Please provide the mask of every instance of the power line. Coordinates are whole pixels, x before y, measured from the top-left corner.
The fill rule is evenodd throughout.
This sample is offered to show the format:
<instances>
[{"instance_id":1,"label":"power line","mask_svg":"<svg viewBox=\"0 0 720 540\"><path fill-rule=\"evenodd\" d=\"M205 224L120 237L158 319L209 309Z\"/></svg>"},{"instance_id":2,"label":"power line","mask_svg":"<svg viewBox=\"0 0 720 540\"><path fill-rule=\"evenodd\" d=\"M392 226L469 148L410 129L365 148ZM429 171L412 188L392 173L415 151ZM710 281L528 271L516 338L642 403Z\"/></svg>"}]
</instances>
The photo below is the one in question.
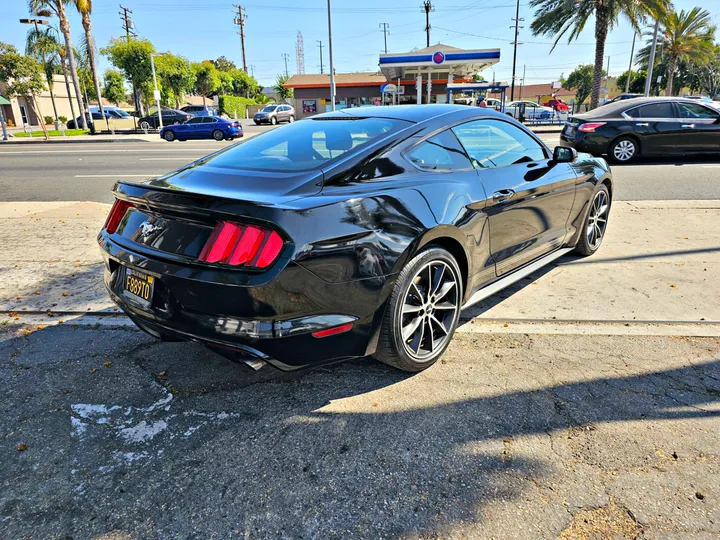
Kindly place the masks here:
<instances>
[{"instance_id":1,"label":"power line","mask_svg":"<svg viewBox=\"0 0 720 540\"><path fill-rule=\"evenodd\" d=\"M322 41L318 40L317 39L318 46L320 50L320 73L323 74L324 74L323 60L322 50L323 46Z\"/></svg>"},{"instance_id":2,"label":"power line","mask_svg":"<svg viewBox=\"0 0 720 540\"><path fill-rule=\"evenodd\" d=\"M241 38L242 57L243 65L243 69L247 74L247 65L245 48L244 24L247 17L245 13L245 8L239 5L232 5L237 9L237 13L234 19L234 24L239 25L239 34Z\"/></svg>"},{"instance_id":3,"label":"power line","mask_svg":"<svg viewBox=\"0 0 720 540\"><path fill-rule=\"evenodd\" d=\"M379 24L379 26L382 30L384 35L384 53L386 54L388 53L387 44L387 35L389 32L388 27L389 29L389 23L384 22Z\"/></svg>"},{"instance_id":4,"label":"power line","mask_svg":"<svg viewBox=\"0 0 720 540\"><path fill-rule=\"evenodd\" d=\"M426 16L426 24L425 28L426 34L426 46L430 48L430 30L431 28L429 16L430 12L435 10L434 6L432 5L431 0L425 0L421 8L424 12Z\"/></svg>"}]
</instances>

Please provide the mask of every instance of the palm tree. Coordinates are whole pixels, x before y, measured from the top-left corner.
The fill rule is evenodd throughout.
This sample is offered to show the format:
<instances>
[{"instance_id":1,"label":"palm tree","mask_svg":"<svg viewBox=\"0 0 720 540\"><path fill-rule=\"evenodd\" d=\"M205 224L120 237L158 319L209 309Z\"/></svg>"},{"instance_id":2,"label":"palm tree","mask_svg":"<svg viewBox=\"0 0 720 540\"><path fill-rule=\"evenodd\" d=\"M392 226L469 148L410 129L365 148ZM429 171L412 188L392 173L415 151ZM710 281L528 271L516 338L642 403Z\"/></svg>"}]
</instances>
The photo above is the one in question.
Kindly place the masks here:
<instances>
[{"instance_id":1,"label":"palm tree","mask_svg":"<svg viewBox=\"0 0 720 540\"><path fill-rule=\"evenodd\" d=\"M80 118L82 129L87 129L87 124L82 104L82 100L75 60L72 49L72 44L70 30L70 23L67 17L65 5L69 0L28 0L28 6L31 13L38 14L49 11L53 15L58 17L60 29L65 41L65 47L69 69L78 102L80 109Z\"/></svg>"},{"instance_id":2,"label":"palm tree","mask_svg":"<svg viewBox=\"0 0 720 540\"><path fill-rule=\"evenodd\" d=\"M564 0L530 0L530 6L536 9L531 27L533 35L545 35L556 36L553 49L564 35L569 31L568 43L577 38L583 30L591 16L595 15L595 26L594 31L596 44L591 101L591 108L598 107L605 54L605 46L608 33L618 22L622 15L627 20L636 32L641 32L640 26L650 17L654 18L663 17L670 4L669 0L578 0L574 1Z\"/></svg>"},{"instance_id":3,"label":"palm tree","mask_svg":"<svg viewBox=\"0 0 720 540\"><path fill-rule=\"evenodd\" d=\"M67 94L72 116L73 119L77 118L75 112L73 101L70 88L69 77L66 58L67 56L65 47L61 45L59 52L61 69L64 76Z\"/></svg>"},{"instance_id":4,"label":"palm tree","mask_svg":"<svg viewBox=\"0 0 720 540\"><path fill-rule=\"evenodd\" d=\"M715 49L714 38L715 31L710 13L702 8L696 7L689 11L681 10L679 13L675 11L670 12L666 18L661 39L664 46L664 52L668 57L668 70L665 96L672 96L673 81L679 61L692 60L696 63L703 63L711 60Z\"/></svg>"},{"instance_id":5,"label":"palm tree","mask_svg":"<svg viewBox=\"0 0 720 540\"><path fill-rule=\"evenodd\" d=\"M90 16L92 12L92 0L72 0L78 12L80 13L83 27L85 31L85 37L89 66L92 73L93 82L101 115L104 116L104 109L102 103L99 78L97 70L96 58L95 57L96 50L92 33Z\"/></svg>"},{"instance_id":6,"label":"palm tree","mask_svg":"<svg viewBox=\"0 0 720 540\"><path fill-rule=\"evenodd\" d=\"M50 27L43 30L37 29L31 29L28 33L26 45L26 54L33 57L41 64L46 78L47 84L50 94L55 120L57 120L58 116L56 104L53 90L54 84L53 77L59 66L60 62L60 44L57 38L57 33L54 28Z\"/></svg>"}]
</instances>

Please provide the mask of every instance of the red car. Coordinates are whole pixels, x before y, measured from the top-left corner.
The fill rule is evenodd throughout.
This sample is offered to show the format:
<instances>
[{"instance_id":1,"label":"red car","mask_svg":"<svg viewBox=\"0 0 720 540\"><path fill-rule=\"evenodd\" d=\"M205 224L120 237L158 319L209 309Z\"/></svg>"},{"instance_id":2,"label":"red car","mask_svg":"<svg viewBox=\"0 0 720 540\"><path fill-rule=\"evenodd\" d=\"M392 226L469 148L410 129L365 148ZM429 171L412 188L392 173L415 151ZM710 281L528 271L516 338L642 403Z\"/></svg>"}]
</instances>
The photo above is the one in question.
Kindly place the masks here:
<instances>
[{"instance_id":1,"label":"red car","mask_svg":"<svg viewBox=\"0 0 720 540\"><path fill-rule=\"evenodd\" d=\"M556 111L562 112L566 112L569 110L569 106L560 98L552 98L547 102L542 105L553 108Z\"/></svg>"}]
</instances>

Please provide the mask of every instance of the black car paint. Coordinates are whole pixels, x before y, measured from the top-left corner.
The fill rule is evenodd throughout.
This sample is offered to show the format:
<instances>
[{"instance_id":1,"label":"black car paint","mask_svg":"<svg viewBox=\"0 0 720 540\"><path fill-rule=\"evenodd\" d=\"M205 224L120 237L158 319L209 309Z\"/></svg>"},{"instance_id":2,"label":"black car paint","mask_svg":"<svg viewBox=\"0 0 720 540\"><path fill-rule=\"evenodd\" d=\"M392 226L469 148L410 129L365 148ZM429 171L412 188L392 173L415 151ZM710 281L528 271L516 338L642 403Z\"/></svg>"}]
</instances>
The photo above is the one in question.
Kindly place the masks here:
<instances>
[{"instance_id":1,"label":"black car paint","mask_svg":"<svg viewBox=\"0 0 720 540\"><path fill-rule=\"evenodd\" d=\"M569 117L560 136L561 143L572 146L579 151L597 155L608 154L612 144L622 137L632 137L639 145L641 154L647 156L681 154L720 153L720 121L713 122L705 120L680 118L677 103L699 103L695 100L676 98L635 98L615 102L598 108L590 112ZM672 102L675 118L628 118L622 114L643 105ZM596 128L594 132L583 132L576 130L579 125L593 122L605 122L603 126ZM712 107L701 104L712 111Z\"/></svg>"},{"instance_id":2,"label":"black car paint","mask_svg":"<svg viewBox=\"0 0 720 540\"><path fill-rule=\"evenodd\" d=\"M554 249L576 243L590 201L600 181L612 186L608 167L603 160L582 155L573 163L553 163L545 145L546 160L515 165L504 183L502 169L446 173L418 169L403 157L406 150L447 127L482 118L493 118L519 125L516 121L493 111L462 107L425 105L418 107L371 108L342 112L354 116L388 115L409 121L407 127L319 170L285 176L283 181L267 182L267 173L216 170L209 156L165 176L141 184L117 183L115 196L135 203L114 235L102 230L98 238L106 261L105 281L113 299L141 327L157 336L198 340L221 351L229 348L262 358L284 370L338 359L373 354L386 301L403 266L419 250L432 243L447 248L458 261L464 277L464 300L502 275ZM196 259L217 220L233 220L273 227L286 241L279 259L266 271L244 270L200 263ZM245 321L287 321L318 314L353 316L357 320L351 332L317 340L308 333L273 339L254 338L238 333ZM138 307L121 295L118 274L122 264L141 269L157 278L156 301L150 309ZM499 190L504 185L516 190L517 199L497 202L487 188ZM159 232L144 239L139 233L139 224L146 221L160 226ZM493 223L503 231L501 247L493 250ZM495 258L501 258L505 265L499 270ZM565 178L553 184L562 170Z\"/></svg>"}]
</instances>

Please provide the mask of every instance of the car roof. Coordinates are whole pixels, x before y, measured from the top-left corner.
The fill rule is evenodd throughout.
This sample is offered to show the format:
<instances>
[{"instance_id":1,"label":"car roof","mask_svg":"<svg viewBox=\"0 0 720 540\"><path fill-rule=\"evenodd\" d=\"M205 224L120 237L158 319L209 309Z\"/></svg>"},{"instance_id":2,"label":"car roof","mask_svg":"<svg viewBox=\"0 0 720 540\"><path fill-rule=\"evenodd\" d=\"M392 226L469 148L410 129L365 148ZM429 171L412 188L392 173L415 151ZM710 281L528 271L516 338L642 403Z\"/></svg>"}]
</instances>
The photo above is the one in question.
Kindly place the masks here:
<instances>
[{"instance_id":1,"label":"car roof","mask_svg":"<svg viewBox=\"0 0 720 540\"><path fill-rule=\"evenodd\" d=\"M613 117L618 116L623 112L630 109L643 105L655 103L673 102L678 103L698 103L695 100L677 97L663 97L639 97L608 103L579 116L596 118Z\"/></svg>"},{"instance_id":2,"label":"car roof","mask_svg":"<svg viewBox=\"0 0 720 540\"><path fill-rule=\"evenodd\" d=\"M344 109L333 112L328 112L313 116L312 119L341 118L348 116L359 118L370 118L375 117L401 120L418 123L434 119L442 116L449 115L460 118L467 116L468 118L477 116L479 109L486 115L507 119L507 116L491 109L481 109L465 105L443 104L428 104L420 105L370 106Z\"/></svg>"}]
</instances>

